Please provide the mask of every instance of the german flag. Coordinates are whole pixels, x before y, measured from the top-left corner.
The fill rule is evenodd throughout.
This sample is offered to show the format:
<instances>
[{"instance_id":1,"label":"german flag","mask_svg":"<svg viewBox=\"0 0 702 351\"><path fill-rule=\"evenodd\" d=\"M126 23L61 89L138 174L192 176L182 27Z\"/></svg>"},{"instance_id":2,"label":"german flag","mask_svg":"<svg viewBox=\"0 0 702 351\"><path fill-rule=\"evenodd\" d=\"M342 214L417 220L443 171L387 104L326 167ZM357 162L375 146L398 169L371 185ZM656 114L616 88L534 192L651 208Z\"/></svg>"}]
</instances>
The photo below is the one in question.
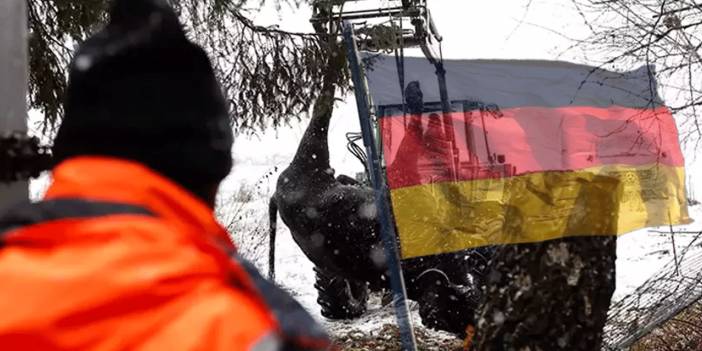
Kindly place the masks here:
<instances>
[{"instance_id":1,"label":"german flag","mask_svg":"<svg viewBox=\"0 0 702 351\"><path fill-rule=\"evenodd\" d=\"M373 106L377 115L387 179L403 258L419 257L490 245L544 241L561 237L622 234L648 226L689 223L684 186L684 161L673 116L658 95L651 66L628 72L613 72L588 66L550 61L448 60L444 63L451 111L442 111L434 66L419 58L404 58L404 80L424 97L420 108L409 111L400 88L395 58L380 56L365 56L367 79Z\"/></svg>"}]
</instances>

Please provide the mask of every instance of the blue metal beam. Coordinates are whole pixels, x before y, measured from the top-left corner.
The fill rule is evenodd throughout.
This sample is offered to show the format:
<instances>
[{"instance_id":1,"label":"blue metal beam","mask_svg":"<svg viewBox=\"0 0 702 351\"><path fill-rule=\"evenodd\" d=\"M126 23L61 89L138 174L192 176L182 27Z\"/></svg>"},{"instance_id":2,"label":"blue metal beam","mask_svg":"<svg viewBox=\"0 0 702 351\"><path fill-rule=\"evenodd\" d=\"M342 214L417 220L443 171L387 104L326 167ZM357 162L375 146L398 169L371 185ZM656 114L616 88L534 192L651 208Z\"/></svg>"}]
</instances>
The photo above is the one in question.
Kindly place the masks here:
<instances>
[{"instance_id":1,"label":"blue metal beam","mask_svg":"<svg viewBox=\"0 0 702 351\"><path fill-rule=\"evenodd\" d=\"M396 242L396 238L388 198L387 189L382 171L378 149L375 142L369 107L365 81L363 77L352 25L349 21L343 21L343 35L347 50L347 59L351 71L364 145L368 156L368 167L372 184L375 191L375 200L381 227L381 235L384 246L394 304L403 350L416 350L416 343L407 301L405 286Z\"/></svg>"}]
</instances>

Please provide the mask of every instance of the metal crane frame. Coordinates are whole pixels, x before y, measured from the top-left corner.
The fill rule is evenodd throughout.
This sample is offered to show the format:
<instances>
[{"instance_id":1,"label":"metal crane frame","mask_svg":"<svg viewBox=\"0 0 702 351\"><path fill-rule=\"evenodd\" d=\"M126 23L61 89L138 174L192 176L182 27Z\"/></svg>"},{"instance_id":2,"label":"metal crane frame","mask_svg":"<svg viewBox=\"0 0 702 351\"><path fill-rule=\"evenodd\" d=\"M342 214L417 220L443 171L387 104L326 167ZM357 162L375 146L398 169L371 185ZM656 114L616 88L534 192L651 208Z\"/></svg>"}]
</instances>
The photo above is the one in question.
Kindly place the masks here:
<instances>
[{"instance_id":1,"label":"metal crane frame","mask_svg":"<svg viewBox=\"0 0 702 351\"><path fill-rule=\"evenodd\" d=\"M367 166L375 194L381 228L381 234L386 254L391 286L393 292L396 317L398 322L403 350L416 350L416 341L407 302L407 298L397 245L394 221L389 203L389 196L383 173L382 157L375 136L371 114L369 97L359 55L358 48L381 50L395 49L400 85L404 85L404 47L420 47L427 60L435 66L441 98L441 109L446 120L451 110L446 86L445 71L441 54L437 55L432 48L433 43L440 43L443 39L439 34L427 6L426 0L401 0L401 6L344 11L345 3L358 2L363 0L318 0L313 3L313 15L310 21L316 26L342 22L343 36L347 49L347 56L352 76L363 139L367 154ZM361 37L354 30L354 21L376 19L400 20L400 27L390 26L395 38L384 42L388 47L373 47L377 42L367 37ZM403 20L411 23L413 30L405 30L402 26ZM456 176L457 168L452 166L452 173ZM451 147L455 152L455 140Z\"/></svg>"},{"instance_id":2,"label":"metal crane frame","mask_svg":"<svg viewBox=\"0 0 702 351\"><path fill-rule=\"evenodd\" d=\"M433 65L441 61L440 55L435 52L430 45L441 42L443 38L439 33L427 5L427 0L397 0L402 4L398 6L373 8L346 11L343 6L349 3L359 3L365 0L318 0L313 2L313 14L310 21L314 24L332 21L339 23L346 21L352 21L386 18L392 18L410 22L414 28L408 32L399 33L397 42L392 45L404 47L420 47L425 56ZM370 41L357 39L357 45L362 49L372 48L376 50L385 50L389 47L374 47Z\"/></svg>"}]
</instances>

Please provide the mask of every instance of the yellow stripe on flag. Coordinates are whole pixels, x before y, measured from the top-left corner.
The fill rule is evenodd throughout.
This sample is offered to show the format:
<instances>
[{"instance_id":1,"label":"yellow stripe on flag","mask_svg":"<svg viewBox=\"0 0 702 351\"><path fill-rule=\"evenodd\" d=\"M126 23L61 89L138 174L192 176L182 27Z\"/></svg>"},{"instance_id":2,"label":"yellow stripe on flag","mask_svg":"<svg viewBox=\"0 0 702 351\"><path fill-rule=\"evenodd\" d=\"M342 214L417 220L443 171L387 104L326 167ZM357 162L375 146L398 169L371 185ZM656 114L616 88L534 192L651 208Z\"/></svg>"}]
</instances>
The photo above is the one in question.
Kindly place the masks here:
<instances>
[{"instance_id":1,"label":"yellow stripe on flag","mask_svg":"<svg viewBox=\"0 0 702 351\"><path fill-rule=\"evenodd\" d=\"M611 165L588 168L576 171L548 171L497 179L487 179L419 185L391 190L391 197L403 259L457 251L481 246L514 243L536 242L570 236L622 234L639 228L669 224L682 224L691 222L687 212L684 184L684 167L657 165L644 166Z\"/></svg>"}]
</instances>

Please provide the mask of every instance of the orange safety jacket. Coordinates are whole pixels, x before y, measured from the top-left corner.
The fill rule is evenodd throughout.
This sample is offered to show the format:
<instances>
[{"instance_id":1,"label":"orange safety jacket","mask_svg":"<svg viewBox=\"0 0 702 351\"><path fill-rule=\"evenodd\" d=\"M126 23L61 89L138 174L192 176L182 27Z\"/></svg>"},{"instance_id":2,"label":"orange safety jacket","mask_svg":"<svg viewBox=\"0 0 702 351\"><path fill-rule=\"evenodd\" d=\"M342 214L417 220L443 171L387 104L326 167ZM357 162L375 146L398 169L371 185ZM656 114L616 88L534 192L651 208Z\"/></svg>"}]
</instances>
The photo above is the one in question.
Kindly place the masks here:
<instances>
[{"instance_id":1,"label":"orange safety jacket","mask_svg":"<svg viewBox=\"0 0 702 351\"><path fill-rule=\"evenodd\" d=\"M0 216L0 350L281 350L319 350L329 348L329 341L323 329L287 294L261 277L251 265L236 257L236 250L227 233L216 221L209 207L178 185L137 163L105 157L79 157L62 162L53 172L53 182L42 202L21 205Z\"/></svg>"}]
</instances>

